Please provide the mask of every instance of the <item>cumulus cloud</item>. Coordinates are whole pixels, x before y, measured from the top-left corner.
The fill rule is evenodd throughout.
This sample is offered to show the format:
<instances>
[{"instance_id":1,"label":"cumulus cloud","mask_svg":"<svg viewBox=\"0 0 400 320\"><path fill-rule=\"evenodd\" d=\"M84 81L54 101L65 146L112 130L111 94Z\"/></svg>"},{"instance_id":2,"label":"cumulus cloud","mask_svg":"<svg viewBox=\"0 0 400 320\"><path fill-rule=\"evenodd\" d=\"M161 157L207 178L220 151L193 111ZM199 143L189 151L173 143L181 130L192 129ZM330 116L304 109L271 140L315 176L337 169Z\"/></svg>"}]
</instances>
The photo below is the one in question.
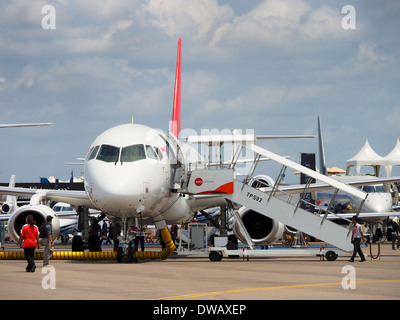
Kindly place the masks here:
<instances>
[{"instance_id":1,"label":"cumulus cloud","mask_svg":"<svg viewBox=\"0 0 400 320\"><path fill-rule=\"evenodd\" d=\"M310 41L326 37L332 37L336 38L344 35L341 25L341 17L339 12L328 6L324 5L317 9L313 9L305 0L266 0L247 13L236 17L233 20L222 25L216 30L214 38L214 43L228 43L233 44L241 42L247 43L256 41L260 43L265 43L273 46L287 48L299 43L301 41Z\"/></svg>"},{"instance_id":2,"label":"cumulus cloud","mask_svg":"<svg viewBox=\"0 0 400 320\"><path fill-rule=\"evenodd\" d=\"M63 133L70 132L71 150L86 150L92 136L112 126L131 119L133 115L137 121L155 127L165 128L171 114L177 39L183 37L182 99L184 126L245 127L269 133L302 132L315 133L315 126L309 118L319 114L333 134L329 148L339 158L371 132L368 125L379 116L386 121L386 127L372 131L383 145L390 134L398 134L398 68L399 45L397 39L399 8L398 0L388 0L384 3L368 0L354 4L357 11L357 30L342 30L342 7L333 1L295 0L260 0L246 1L206 0L34 0L1 1L0 8L0 114L2 122L47 121L55 123L49 130L60 133L58 140L68 141ZM41 25L43 5L53 4L57 13L57 30L43 30ZM8 167L25 170L25 162L18 166L11 155L3 160L3 178L8 178ZM10 134L7 130L0 141L2 149L12 150ZM59 170L63 171L63 164L72 158L65 153L57 153ZM34 171L33 175L46 174L48 168L43 166ZM341 115L340 119L331 117L331 113ZM71 122L78 129L70 131Z\"/></svg>"},{"instance_id":3,"label":"cumulus cloud","mask_svg":"<svg viewBox=\"0 0 400 320\"><path fill-rule=\"evenodd\" d=\"M232 18L234 14L232 8L228 5L219 5L218 1L214 0L190 0L192 1L178 0L171 1L165 0L150 0L146 6L142 9L152 17L152 24L170 36L178 36L186 35L191 37L195 40L202 40L211 33L223 22Z\"/></svg>"},{"instance_id":4,"label":"cumulus cloud","mask_svg":"<svg viewBox=\"0 0 400 320\"><path fill-rule=\"evenodd\" d=\"M312 86L298 85L296 86L259 86L254 88L249 92L238 95L234 98L223 101L214 100L210 100L206 102L204 110L201 112L215 113L220 111L231 112L236 114L241 113L250 108L255 112L268 112L271 110L278 108L282 110L286 104L291 104L298 103L306 99L314 97L324 92L327 92L329 88L326 86Z\"/></svg>"},{"instance_id":5,"label":"cumulus cloud","mask_svg":"<svg viewBox=\"0 0 400 320\"><path fill-rule=\"evenodd\" d=\"M17 90L21 87L29 88L33 86L35 82L38 72L34 66L30 65L23 68L19 75L18 74L14 80L8 80L2 77L0 77L0 92L4 92L11 93Z\"/></svg>"},{"instance_id":6,"label":"cumulus cloud","mask_svg":"<svg viewBox=\"0 0 400 320\"><path fill-rule=\"evenodd\" d=\"M353 59L355 72L361 72L365 70L369 69L373 67L380 67L388 62L389 58L387 55L376 53L376 45L369 41L363 42L359 45L357 55Z\"/></svg>"},{"instance_id":7,"label":"cumulus cloud","mask_svg":"<svg viewBox=\"0 0 400 320\"><path fill-rule=\"evenodd\" d=\"M344 78L357 77L364 73L374 72L377 70L382 70L387 67L387 65L394 61L391 55L379 53L378 50L379 50L376 46L372 41L366 40L368 41L363 41L358 45L357 50L354 54L346 59L343 63L335 65L328 73L329 76L339 77Z\"/></svg>"},{"instance_id":8,"label":"cumulus cloud","mask_svg":"<svg viewBox=\"0 0 400 320\"><path fill-rule=\"evenodd\" d=\"M125 30L132 26L133 21L129 20L118 20L116 24L110 26L107 32L103 34L101 34L101 37L106 40L107 40L111 39L114 34L118 31L121 30Z\"/></svg>"}]
</instances>

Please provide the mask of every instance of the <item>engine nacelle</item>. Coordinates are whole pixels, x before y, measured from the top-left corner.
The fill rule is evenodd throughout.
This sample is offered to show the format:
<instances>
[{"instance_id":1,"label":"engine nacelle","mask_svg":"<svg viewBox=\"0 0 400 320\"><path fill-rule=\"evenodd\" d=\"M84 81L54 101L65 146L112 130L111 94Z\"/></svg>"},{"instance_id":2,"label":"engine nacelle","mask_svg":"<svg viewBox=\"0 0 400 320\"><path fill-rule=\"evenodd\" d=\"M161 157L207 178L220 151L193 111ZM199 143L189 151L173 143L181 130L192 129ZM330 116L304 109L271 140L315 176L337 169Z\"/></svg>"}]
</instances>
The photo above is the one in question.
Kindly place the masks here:
<instances>
[{"instance_id":1,"label":"engine nacelle","mask_svg":"<svg viewBox=\"0 0 400 320\"><path fill-rule=\"evenodd\" d=\"M1 208L2 212L6 214L10 212L11 208L11 205L7 203L4 203Z\"/></svg>"},{"instance_id":2,"label":"engine nacelle","mask_svg":"<svg viewBox=\"0 0 400 320\"><path fill-rule=\"evenodd\" d=\"M274 242L281 238L283 234L284 230L284 225L278 221L265 216L257 212L245 207L241 207L238 212L242 220L245 227L255 245L265 246ZM245 238L241 231L238 223L234 220L233 226L233 230L236 236L241 242L246 243Z\"/></svg>"},{"instance_id":3,"label":"engine nacelle","mask_svg":"<svg viewBox=\"0 0 400 320\"><path fill-rule=\"evenodd\" d=\"M256 175L250 180L248 184L252 187L255 188L260 189L268 187L273 187L275 183L274 179L269 176L265 175Z\"/></svg>"},{"instance_id":4,"label":"engine nacelle","mask_svg":"<svg viewBox=\"0 0 400 320\"><path fill-rule=\"evenodd\" d=\"M60 223L54 212L50 207L43 205L26 205L21 207L12 214L9 220L8 225L8 230L11 237L17 242L21 233L23 227L26 223L26 218L29 214L32 215L35 221L38 228L46 221L46 217L49 215L53 217L52 224L53 235L53 239L57 239L60 231Z\"/></svg>"}]
</instances>

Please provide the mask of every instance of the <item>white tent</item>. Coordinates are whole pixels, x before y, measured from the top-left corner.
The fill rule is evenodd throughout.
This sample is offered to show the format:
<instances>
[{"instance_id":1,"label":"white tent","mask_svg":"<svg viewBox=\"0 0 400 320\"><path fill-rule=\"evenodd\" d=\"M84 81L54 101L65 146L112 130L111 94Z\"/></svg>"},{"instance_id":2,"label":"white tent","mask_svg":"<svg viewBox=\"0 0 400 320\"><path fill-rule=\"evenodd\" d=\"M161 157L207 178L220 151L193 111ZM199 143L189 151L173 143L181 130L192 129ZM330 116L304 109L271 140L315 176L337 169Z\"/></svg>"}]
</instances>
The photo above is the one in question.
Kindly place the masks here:
<instances>
[{"instance_id":1,"label":"white tent","mask_svg":"<svg viewBox=\"0 0 400 320\"><path fill-rule=\"evenodd\" d=\"M379 176L380 166L385 164L385 159L377 154L371 147L367 138L364 145L356 155L350 159L346 161L346 175L349 175L350 168L354 166L356 170L356 175L360 175L361 166L372 166L377 177Z\"/></svg>"},{"instance_id":2,"label":"white tent","mask_svg":"<svg viewBox=\"0 0 400 320\"><path fill-rule=\"evenodd\" d=\"M400 141L398 137L396 145L392 151L385 157L384 158L383 164L385 169L386 176L389 177L391 176L392 168L394 166L400 166Z\"/></svg>"}]
</instances>

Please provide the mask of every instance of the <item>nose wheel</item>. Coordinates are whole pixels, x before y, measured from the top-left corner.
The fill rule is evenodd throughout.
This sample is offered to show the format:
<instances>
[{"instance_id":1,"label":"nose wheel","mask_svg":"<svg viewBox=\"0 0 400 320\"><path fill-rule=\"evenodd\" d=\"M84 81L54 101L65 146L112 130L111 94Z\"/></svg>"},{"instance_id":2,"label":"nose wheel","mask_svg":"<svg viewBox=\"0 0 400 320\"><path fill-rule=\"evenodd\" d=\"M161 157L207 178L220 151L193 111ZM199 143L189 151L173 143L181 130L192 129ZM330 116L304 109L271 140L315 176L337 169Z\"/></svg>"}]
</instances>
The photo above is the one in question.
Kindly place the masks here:
<instances>
[{"instance_id":1,"label":"nose wheel","mask_svg":"<svg viewBox=\"0 0 400 320\"><path fill-rule=\"evenodd\" d=\"M118 247L117 250L117 262L120 263L134 263L138 261L135 255L135 251L133 246L130 243L129 246L125 248L125 246L123 247Z\"/></svg>"},{"instance_id":2,"label":"nose wheel","mask_svg":"<svg viewBox=\"0 0 400 320\"><path fill-rule=\"evenodd\" d=\"M129 219L123 218L122 220L121 218L122 225L121 234L119 237L120 242L122 245L117 248L117 262L120 263L132 263L137 262L137 259L135 255L135 249L132 245L133 238L129 233L129 229L132 221Z\"/></svg>"}]
</instances>

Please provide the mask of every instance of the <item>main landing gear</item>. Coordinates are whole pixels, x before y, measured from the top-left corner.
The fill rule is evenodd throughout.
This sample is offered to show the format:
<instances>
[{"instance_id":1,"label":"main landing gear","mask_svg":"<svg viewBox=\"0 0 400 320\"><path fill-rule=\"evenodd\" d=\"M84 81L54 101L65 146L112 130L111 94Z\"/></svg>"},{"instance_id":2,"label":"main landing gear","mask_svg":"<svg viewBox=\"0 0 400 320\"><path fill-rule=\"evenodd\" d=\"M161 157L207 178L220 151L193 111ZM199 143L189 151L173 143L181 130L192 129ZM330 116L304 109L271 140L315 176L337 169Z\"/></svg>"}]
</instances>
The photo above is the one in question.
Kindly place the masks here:
<instances>
[{"instance_id":1,"label":"main landing gear","mask_svg":"<svg viewBox=\"0 0 400 320\"><path fill-rule=\"evenodd\" d=\"M77 210L78 218L78 230L81 234L73 236L72 245L72 252L81 252L87 249L90 251L101 251L100 243L100 239L96 232L91 232L97 225L98 222L104 219L105 215L104 212L97 217L89 217L88 207L86 208L79 206ZM89 225L89 219L91 223Z\"/></svg>"}]
</instances>

